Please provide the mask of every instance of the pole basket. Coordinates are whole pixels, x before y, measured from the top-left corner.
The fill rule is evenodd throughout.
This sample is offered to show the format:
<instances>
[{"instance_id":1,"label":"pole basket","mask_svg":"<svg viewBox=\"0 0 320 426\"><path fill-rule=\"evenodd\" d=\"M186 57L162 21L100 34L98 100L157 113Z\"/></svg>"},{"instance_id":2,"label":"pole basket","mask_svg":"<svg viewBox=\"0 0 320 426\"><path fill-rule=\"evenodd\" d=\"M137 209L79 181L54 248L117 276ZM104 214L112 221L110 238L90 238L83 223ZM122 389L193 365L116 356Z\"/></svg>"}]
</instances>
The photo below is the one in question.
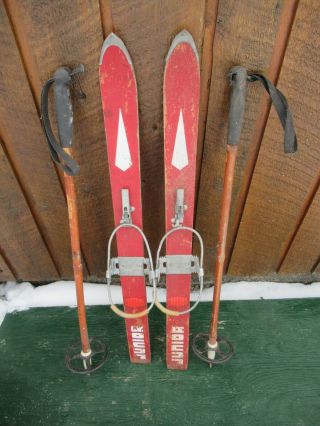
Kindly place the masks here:
<instances>
[{"instance_id":1,"label":"pole basket","mask_svg":"<svg viewBox=\"0 0 320 426\"><path fill-rule=\"evenodd\" d=\"M234 349L232 344L226 339L222 337L217 337L217 345L214 349L209 347L209 334L204 333L200 333L195 335L192 341L192 349L195 355L203 361L207 363L211 366L217 364L222 364L226 362L231 358L234 353Z\"/></svg>"},{"instance_id":2,"label":"pole basket","mask_svg":"<svg viewBox=\"0 0 320 426\"><path fill-rule=\"evenodd\" d=\"M90 338L90 346L91 350L88 354L84 354L81 350L81 342L77 342L70 345L67 350L65 357L65 362L68 369L72 372L78 374L89 374L97 370L106 362L108 355L108 351L106 346L100 339L94 338Z\"/></svg>"}]
</instances>

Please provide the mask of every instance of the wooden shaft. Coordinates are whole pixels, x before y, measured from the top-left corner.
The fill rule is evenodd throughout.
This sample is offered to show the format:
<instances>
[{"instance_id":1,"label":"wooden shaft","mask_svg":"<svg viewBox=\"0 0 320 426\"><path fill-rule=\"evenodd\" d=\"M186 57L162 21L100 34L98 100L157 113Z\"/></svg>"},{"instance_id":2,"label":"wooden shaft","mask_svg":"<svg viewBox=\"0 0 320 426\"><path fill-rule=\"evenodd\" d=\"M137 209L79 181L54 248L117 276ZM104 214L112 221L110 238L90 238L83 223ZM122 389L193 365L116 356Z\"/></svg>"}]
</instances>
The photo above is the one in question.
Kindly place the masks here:
<instances>
[{"instance_id":1,"label":"wooden shaft","mask_svg":"<svg viewBox=\"0 0 320 426\"><path fill-rule=\"evenodd\" d=\"M237 145L232 146L227 144L227 153L222 198L219 228L215 270L214 293L212 308L212 313L209 339L209 343L213 346L217 341L217 332L221 289L222 279L224 268L226 249L226 244L231 202L235 166L237 155Z\"/></svg>"},{"instance_id":2,"label":"wooden shaft","mask_svg":"<svg viewBox=\"0 0 320 426\"><path fill-rule=\"evenodd\" d=\"M78 215L77 206L76 194L73 175L72 177L64 173L64 178L67 201L70 233L73 265L74 276L76 287L76 291L78 314L80 333L81 338L82 352L86 354L90 352L90 346L87 326L83 284L83 270L81 258ZM69 147L64 149L71 156L72 151Z\"/></svg>"}]
</instances>

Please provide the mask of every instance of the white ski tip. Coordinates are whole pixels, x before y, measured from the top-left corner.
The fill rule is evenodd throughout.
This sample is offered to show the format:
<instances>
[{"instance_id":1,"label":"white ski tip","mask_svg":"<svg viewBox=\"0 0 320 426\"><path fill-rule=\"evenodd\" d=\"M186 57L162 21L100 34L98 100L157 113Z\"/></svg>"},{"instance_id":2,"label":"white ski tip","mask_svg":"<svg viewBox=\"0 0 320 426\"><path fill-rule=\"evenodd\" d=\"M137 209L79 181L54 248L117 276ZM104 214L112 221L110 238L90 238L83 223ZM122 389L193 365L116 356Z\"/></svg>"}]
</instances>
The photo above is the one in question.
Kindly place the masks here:
<instances>
[{"instance_id":1,"label":"white ski tip","mask_svg":"<svg viewBox=\"0 0 320 426\"><path fill-rule=\"evenodd\" d=\"M107 49L112 46L116 46L123 52L127 59L130 65L132 65L132 63L130 55L125 45L121 39L115 34L111 32L104 41L102 47L99 61L99 65L101 65L103 60L104 55Z\"/></svg>"},{"instance_id":2,"label":"white ski tip","mask_svg":"<svg viewBox=\"0 0 320 426\"><path fill-rule=\"evenodd\" d=\"M191 34L186 30L182 30L181 32L176 35L172 42L165 60L167 62L175 48L181 43L188 43L191 47L193 50L197 60L199 63L199 57L197 49L193 38Z\"/></svg>"}]
</instances>

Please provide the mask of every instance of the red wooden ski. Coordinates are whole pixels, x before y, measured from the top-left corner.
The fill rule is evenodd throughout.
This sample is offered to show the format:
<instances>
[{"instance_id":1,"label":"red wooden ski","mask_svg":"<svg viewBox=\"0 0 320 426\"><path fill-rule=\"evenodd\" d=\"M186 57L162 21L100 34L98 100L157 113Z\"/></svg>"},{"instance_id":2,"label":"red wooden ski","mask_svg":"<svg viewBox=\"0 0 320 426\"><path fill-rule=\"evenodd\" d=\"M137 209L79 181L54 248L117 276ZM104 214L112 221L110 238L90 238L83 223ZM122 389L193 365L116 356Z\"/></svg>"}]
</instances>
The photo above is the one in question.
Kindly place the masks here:
<instances>
[{"instance_id":1,"label":"red wooden ski","mask_svg":"<svg viewBox=\"0 0 320 426\"><path fill-rule=\"evenodd\" d=\"M125 45L115 34L111 33L106 39L103 45L100 58L100 84L107 146L115 225L123 223L127 221L142 229L142 213L140 167L137 88L134 71L131 59ZM129 314L125 320L129 351L131 361L135 363L149 363L151 359L147 312L145 280L143 275L144 265L140 263L137 269L137 263L144 255L143 239L137 230L129 227L120 229L116 232L119 267L118 275L120 275L125 313ZM144 311L144 315L137 318L127 318L132 314ZM116 313L121 312L113 306Z\"/></svg>"},{"instance_id":2,"label":"red wooden ski","mask_svg":"<svg viewBox=\"0 0 320 426\"><path fill-rule=\"evenodd\" d=\"M167 232L174 227L184 226L193 227L195 185L196 161L200 83L200 75L198 54L192 37L187 31L183 31L174 38L166 59L163 93L164 99L164 137L166 226ZM177 316L167 315L166 333L167 339L166 353L167 367L171 369L186 369L188 365L189 333L189 313ZM167 309L181 312L189 309L190 303L190 294L191 274L182 268L182 273L175 273L175 268L166 276L167 298ZM190 255L192 251L192 235L190 231L182 229L169 235L166 241L166 255ZM177 272L180 267L176 267Z\"/></svg>"}]
</instances>

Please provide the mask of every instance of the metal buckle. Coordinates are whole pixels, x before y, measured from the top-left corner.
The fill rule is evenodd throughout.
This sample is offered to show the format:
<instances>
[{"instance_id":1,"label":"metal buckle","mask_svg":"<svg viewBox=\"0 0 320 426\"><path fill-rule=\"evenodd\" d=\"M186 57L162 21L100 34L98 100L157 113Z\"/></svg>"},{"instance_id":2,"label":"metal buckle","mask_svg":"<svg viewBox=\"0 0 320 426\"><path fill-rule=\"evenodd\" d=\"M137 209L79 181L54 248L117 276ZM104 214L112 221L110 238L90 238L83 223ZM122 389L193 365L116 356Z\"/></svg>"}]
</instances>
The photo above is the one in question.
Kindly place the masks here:
<instances>
[{"instance_id":1,"label":"metal buckle","mask_svg":"<svg viewBox=\"0 0 320 426\"><path fill-rule=\"evenodd\" d=\"M123 189L121 190L122 204L122 217L120 221L121 224L131 224L132 222L131 212L135 211L134 210L134 207L130 206L130 202L129 191L128 189Z\"/></svg>"},{"instance_id":2,"label":"metal buckle","mask_svg":"<svg viewBox=\"0 0 320 426\"><path fill-rule=\"evenodd\" d=\"M187 207L184 203L184 189L177 189L176 194L175 216L175 217L171 219L172 225L174 227L178 227L182 225L183 224L184 216L184 212L187 208Z\"/></svg>"}]
</instances>

